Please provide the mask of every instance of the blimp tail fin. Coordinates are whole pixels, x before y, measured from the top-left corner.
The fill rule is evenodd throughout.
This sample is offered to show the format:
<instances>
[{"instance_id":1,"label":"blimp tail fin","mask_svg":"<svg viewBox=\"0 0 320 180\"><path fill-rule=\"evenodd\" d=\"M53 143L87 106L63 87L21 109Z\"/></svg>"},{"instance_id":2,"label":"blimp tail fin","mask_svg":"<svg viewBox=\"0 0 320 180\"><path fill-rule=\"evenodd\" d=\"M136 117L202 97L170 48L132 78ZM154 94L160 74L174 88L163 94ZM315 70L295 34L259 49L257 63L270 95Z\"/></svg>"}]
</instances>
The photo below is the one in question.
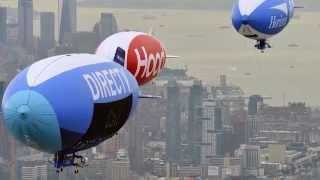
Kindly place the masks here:
<instances>
[{"instance_id":1,"label":"blimp tail fin","mask_svg":"<svg viewBox=\"0 0 320 180\"><path fill-rule=\"evenodd\" d=\"M169 59L175 59L180 58L180 56L172 55L167 55L166 58Z\"/></svg>"},{"instance_id":2,"label":"blimp tail fin","mask_svg":"<svg viewBox=\"0 0 320 180\"><path fill-rule=\"evenodd\" d=\"M148 35L153 36L155 36L155 32L153 26L151 26L148 31ZM175 59L180 58L180 56L172 55L167 55L166 58L169 59Z\"/></svg>"},{"instance_id":3,"label":"blimp tail fin","mask_svg":"<svg viewBox=\"0 0 320 180\"><path fill-rule=\"evenodd\" d=\"M154 31L153 26L151 26L148 31L148 35L153 36L155 35Z\"/></svg>"},{"instance_id":4,"label":"blimp tail fin","mask_svg":"<svg viewBox=\"0 0 320 180\"><path fill-rule=\"evenodd\" d=\"M158 99L163 98L161 96L157 96L151 95L141 94L139 97L139 98L144 99Z\"/></svg>"}]
</instances>

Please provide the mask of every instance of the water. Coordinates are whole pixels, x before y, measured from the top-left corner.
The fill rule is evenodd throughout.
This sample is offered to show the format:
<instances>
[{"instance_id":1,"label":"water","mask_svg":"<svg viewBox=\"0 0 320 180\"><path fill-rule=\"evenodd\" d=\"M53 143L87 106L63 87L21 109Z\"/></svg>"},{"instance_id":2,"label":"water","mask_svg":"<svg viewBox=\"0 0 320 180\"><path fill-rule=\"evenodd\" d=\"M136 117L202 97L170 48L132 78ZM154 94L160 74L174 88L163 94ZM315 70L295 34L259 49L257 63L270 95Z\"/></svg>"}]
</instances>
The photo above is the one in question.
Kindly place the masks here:
<instances>
[{"instance_id":1,"label":"water","mask_svg":"<svg viewBox=\"0 0 320 180\"><path fill-rule=\"evenodd\" d=\"M151 10L117 9L80 9L80 20L79 24L80 30L91 30L95 20L99 18L99 13L103 11L112 12L115 14L122 29L132 29L142 31L147 31L151 26L155 30L156 36L160 38L166 46L169 54L179 55L183 57L178 60L169 60L168 67L179 67L187 65L189 74L199 78L210 84L214 84L218 82L218 78L220 74L224 74L228 75L228 79L234 84L240 85L248 95L257 93L273 97L273 99L267 102L278 105L288 101L305 101L310 105L320 105L320 99L318 93L320 90L319 72L320 62L320 47L319 45L320 21L313 21L320 18L320 13L316 12L301 12L296 14L301 18L293 20L286 30L270 41L273 47L264 54L260 53L253 47L255 42L246 39L235 32L231 26L230 15L229 11L178 10ZM146 15L147 17L155 16L151 20L145 20Z\"/></svg>"},{"instance_id":2,"label":"water","mask_svg":"<svg viewBox=\"0 0 320 180\"><path fill-rule=\"evenodd\" d=\"M179 67L188 66L188 73L191 75L201 79L208 84L214 84L218 83L218 78L220 74L226 74L230 83L236 84L242 87L248 95L255 94L260 94L272 97L272 100L268 100L268 104L281 105L290 101L303 101L310 105L316 106L320 104L320 96L318 95L320 90L320 74L319 70L320 64L320 48L319 44L320 22L320 11L297 11L298 18L294 19L286 29L286 30L274 38L270 42L273 47L263 54L257 51L254 47L254 42L246 39L235 32L231 26L230 15L230 11L222 10L179 10L155 9L157 10L114 8L79 8L78 21L78 30L83 31L91 31L95 23L99 20L101 12L111 12L115 14L121 29L127 29L143 31L147 32L151 26L154 29L156 36L163 41L168 50L168 54L178 55L182 57L178 60L169 60L168 67ZM48 5L40 4L34 9L47 10L58 9L53 1L45 1ZM36 34L38 34L37 27Z\"/></svg>"}]
</instances>

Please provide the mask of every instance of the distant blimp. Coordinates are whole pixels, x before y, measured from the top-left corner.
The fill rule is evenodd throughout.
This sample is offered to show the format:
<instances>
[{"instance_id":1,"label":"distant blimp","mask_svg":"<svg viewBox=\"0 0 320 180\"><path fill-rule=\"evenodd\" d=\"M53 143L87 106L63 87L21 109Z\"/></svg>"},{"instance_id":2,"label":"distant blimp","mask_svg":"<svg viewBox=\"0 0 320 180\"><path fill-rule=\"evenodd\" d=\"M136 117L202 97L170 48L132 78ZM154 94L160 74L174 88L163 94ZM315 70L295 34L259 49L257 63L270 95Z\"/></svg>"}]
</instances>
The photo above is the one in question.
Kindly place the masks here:
<instances>
[{"instance_id":1,"label":"distant blimp","mask_svg":"<svg viewBox=\"0 0 320 180\"><path fill-rule=\"evenodd\" d=\"M295 7L293 0L237 0L233 7L232 14L232 22L234 27L239 33L248 38L253 39L257 41L255 47L263 52L267 48L272 48L266 40L279 33L287 26L294 14L294 9L299 7Z\"/></svg>"},{"instance_id":2,"label":"distant blimp","mask_svg":"<svg viewBox=\"0 0 320 180\"><path fill-rule=\"evenodd\" d=\"M110 36L105 39L98 47L96 51L96 55L103 57L107 59L112 60L123 66L131 72L137 80L139 85L143 85L149 82L157 76L164 67L167 58L177 58L177 56L167 56L165 48L161 42L156 38L149 34L143 33L141 32L130 31L126 32L120 32Z\"/></svg>"}]
</instances>

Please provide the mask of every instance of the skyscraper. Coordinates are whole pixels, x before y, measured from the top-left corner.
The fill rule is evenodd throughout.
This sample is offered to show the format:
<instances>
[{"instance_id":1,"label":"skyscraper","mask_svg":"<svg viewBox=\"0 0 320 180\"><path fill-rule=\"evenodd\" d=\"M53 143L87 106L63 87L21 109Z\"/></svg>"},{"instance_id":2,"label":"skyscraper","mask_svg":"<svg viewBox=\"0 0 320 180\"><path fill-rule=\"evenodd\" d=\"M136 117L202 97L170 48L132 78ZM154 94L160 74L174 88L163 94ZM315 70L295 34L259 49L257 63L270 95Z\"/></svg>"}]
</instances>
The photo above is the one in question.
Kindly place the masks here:
<instances>
[{"instance_id":1,"label":"skyscraper","mask_svg":"<svg viewBox=\"0 0 320 180\"><path fill-rule=\"evenodd\" d=\"M33 0L19 0L18 3L18 37L20 45L30 54L33 53Z\"/></svg>"},{"instance_id":2,"label":"skyscraper","mask_svg":"<svg viewBox=\"0 0 320 180\"><path fill-rule=\"evenodd\" d=\"M120 149L118 153L117 152L117 156L116 160L112 161L112 180L120 180L129 179L129 161L128 154L124 149Z\"/></svg>"},{"instance_id":3,"label":"skyscraper","mask_svg":"<svg viewBox=\"0 0 320 180\"><path fill-rule=\"evenodd\" d=\"M259 95L254 95L249 97L248 110L248 115L256 115L259 111L260 110L261 110L263 103L263 97L262 97Z\"/></svg>"},{"instance_id":4,"label":"skyscraper","mask_svg":"<svg viewBox=\"0 0 320 180\"><path fill-rule=\"evenodd\" d=\"M136 113L136 114L133 118L133 119L128 122L129 128L129 148L128 148L130 160L130 166L131 170L138 174L143 174L144 170L144 165L143 167L144 159L144 153L143 148L144 150L143 131L143 126L141 120L142 119L138 116L142 113Z\"/></svg>"},{"instance_id":5,"label":"skyscraper","mask_svg":"<svg viewBox=\"0 0 320 180\"><path fill-rule=\"evenodd\" d=\"M16 156L15 141L9 134L6 129L4 124L3 115L1 111L0 112L0 142L4 145L0 146L0 159L2 159L6 162L12 162L12 164L8 164L8 166L7 166L10 170L10 179L16 179ZM2 97L4 92L5 84L5 83L0 81L0 97Z\"/></svg>"},{"instance_id":6,"label":"skyscraper","mask_svg":"<svg viewBox=\"0 0 320 180\"><path fill-rule=\"evenodd\" d=\"M7 41L7 8L3 7L0 7L0 43L1 43L5 44Z\"/></svg>"},{"instance_id":7,"label":"skyscraper","mask_svg":"<svg viewBox=\"0 0 320 180\"><path fill-rule=\"evenodd\" d=\"M59 7L61 12L59 12L60 14L60 28L59 41L60 45L67 46L71 46L72 37L72 33L76 32L77 28L77 0L59 0Z\"/></svg>"},{"instance_id":8,"label":"skyscraper","mask_svg":"<svg viewBox=\"0 0 320 180\"><path fill-rule=\"evenodd\" d=\"M202 114L202 109L201 111L202 101L203 89L201 81L196 80L192 86L190 90L189 103L188 127L188 149L192 164L197 165L199 165L201 160L201 152L202 132L201 134L202 128L202 120L201 122Z\"/></svg>"},{"instance_id":9,"label":"skyscraper","mask_svg":"<svg viewBox=\"0 0 320 180\"><path fill-rule=\"evenodd\" d=\"M0 139L1 143L5 144L9 144L9 140L8 133L6 130L5 125L4 125L2 116L3 116L2 112L0 112ZM6 160L10 158L10 154L9 150L10 152L9 146L3 146L5 145L1 146L0 147L0 156L1 158Z\"/></svg>"},{"instance_id":10,"label":"skyscraper","mask_svg":"<svg viewBox=\"0 0 320 180\"><path fill-rule=\"evenodd\" d=\"M218 131L223 131L223 111L221 106L217 106L214 110L214 116L215 118L214 125L216 133Z\"/></svg>"},{"instance_id":11,"label":"skyscraper","mask_svg":"<svg viewBox=\"0 0 320 180\"><path fill-rule=\"evenodd\" d=\"M94 32L77 32L72 34L72 39L71 43L72 45L72 49L74 53L93 53L96 51L97 45L98 44L99 44L98 34L97 34ZM83 43L84 42L86 43Z\"/></svg>"},{"instance_id":12,"label":"skyscraper","mask_svg":"<svg viewBox=\"0 0 320 180\"><path fill-rule=\"evenodd\" d=\"M55 16L53 12L41 12L40 15L40 38L39 57L40 59L44 58L48 56L48 51L53 48L54 48L55 44Z\"/></svg>"},{"instance_id":13,"label":"skyscraper","mask_svg":"<svg viewBox=\"0 0 320 180\"><path fill-rule=\"evenodd\" d=\"M234 147L233 151L234 150L238 149L242 143L243 144L246 143L246 133L247 115L247 111L243 110L241 111L233 112L231 118L233 133L233 140L232 140Z\"/></svg>"},{"instance_id":14,"label":"skyscraper","mask_svg":"<svg viewBox=\"0 0 320 180\"><path fill-rule=\"evenodd\" d=\"M168 161L171 163L178 163L180 160L180 152L181 148L180 135L180 124L181 112L179 98L180 98L179 94L180 94L178 85L176 81L169 81L168 83L167 92L167 96L168 102L167 111L166 132L166 150Z\"/></svg>"},{"instance_id":15,"label":"skyscraper","mask_svg":"<svg viewBox=\"0 0 320 180\"><path fill-rule=\"evenodd\" d=\"M224 88L227 86L227 76L225 75L220 75L220 86Z\"/></svg>"},{"instance_id":16,"label":"skyscraper","mask_svg":"<svg viewBox=\"0 0 320 180\"><path fill-rule=\"evenodd\" d=\"M246 136L247 142L250 142L250 138L252 138L258 135L258 122L257 124L258 118L258 113L261 109L263 105L263 97L262 97L258 95L254 95L249 97L248 108L248 118L246 128Z\"/></svg>"},{"instance_id":17,"label":"skyscraper","mask_svg":"<svg viewBox=\"0 0 320 180\"><path fill-rule=\"evenodd\" d=\"M207 100L203 102L202 107L202 134L201 153L201 164L208 164L210 159L211 158L216 155L215 133L214 128L215 130L215 109L216 105L215 101L211 100Z\"/></svg>"},{"instance_id":18,"label":"skyscraper","mask_svg":"<svg viewBox=\"0 0 320 180\"><path fill-rule=\"evenodd\" d=\"M21 167L21 179L23 180L36 179L47 180L48 178L48 169L47 165L43 164L44 165L34 165L31 167Z\"/></svg>"},{"instance_id":19,"label":"skyscraper","mask_svg":"<svg viewBox=\"0 0 320 180\"><path fill-rule=\"evenodd\" d=\"M224 148L224 143L226 143L224 139L224 134L223 117L223 110L221 106L222 105L218 105L214 110L214 126L216 145L215 147L216 155L221 156L225 155L224 154L223 150Z\"/></svg>"},{"instance_id":20,"label":"skyscraper","mask_svg":"<svg viewBox=\"0 0 320 180\"><path fill-rule=\"evenodd\" d=\"M8 133L6 130L3 119L3 115L1 111L0 112L0 142L2 142L4 144L9 144L9 140ZM0 146L0 157L6 160L10 159L10 146L6 146L6 145L4 146ZM0 82L0 99L2 102L2 99L4 91L5 86L5 82L1 81Z\"/></svg>"},{"instance_id":21,"label":"skyscraper","mask_svg":"<svg viewBox=\"0 0 320 180\"><path fill-rule=\"evenodd\" d=\"M118 31L118 27L117 22L113 14L111 13L103 13L101 14L100 27L100 31L99 35L100 41L104 40L107 37L117 32Z\"/></svg>"},{"instance_id":22,"label":"skyscraper","mask_svg":"<svg viewBox=\"0 0 320 180\"><path fill-rule=\"evenodd\" d=\"M260 160L260 148L259 146L247 145L242 144L240 147L240 156L241 166L242 176L246 177L249 176L259 176Z\"/></svg>"}]
</instances>

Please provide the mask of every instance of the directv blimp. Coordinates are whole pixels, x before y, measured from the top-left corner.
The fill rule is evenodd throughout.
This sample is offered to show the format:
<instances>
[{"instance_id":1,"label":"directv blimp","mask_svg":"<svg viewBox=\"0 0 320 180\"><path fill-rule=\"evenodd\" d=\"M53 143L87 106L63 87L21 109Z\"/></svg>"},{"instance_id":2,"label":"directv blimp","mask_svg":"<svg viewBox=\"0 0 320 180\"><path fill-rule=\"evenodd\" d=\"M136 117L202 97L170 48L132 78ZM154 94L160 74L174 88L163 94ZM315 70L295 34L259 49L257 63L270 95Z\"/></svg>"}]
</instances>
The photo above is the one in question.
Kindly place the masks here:
<instances>
[{"instance_id":1,"label":"directv blimp","mask_svg":"<svg viewBox=\"0 0 320 180\"><path fill-rule=\"evenodd\" d=\"M53 163L56 168L60 171L65 167L69 166L82 167L86 165L86 158L75 154L78 152L96 146L115 135L120 128L124 125L134 110L138 102L139 97L139 89L137 81L130 72L117 63L111 61L107 61L103 58L95 55L83 54L71 54L51 57L37 62L31 65L19 73L9 84L5 91L2 103L2 109L4 117L4 123L6 127L16 139L26 145L41 151L54 154Z\"/></svg>"},{"instance_id":2,"label":"directv blimp","mask_svg":"<svg viewBox=\"0 0 320 180\"><path fill-rule=\"evenodd\" d=\"M112 35L106 38L98 47L96 51L96 55L100 56L113 61L119 64L131 72L138 82L139 85L143 85L149 82L155 78L161 71L164 68L167 58L178 58L178 56L174 56L166 55L165 47L163 45L160 40L151 35L152 33L149 34L141 32L131 31L121 32Z\"/></svg>"},{"instance_id":3,"label":"directv blimp","mask_svg":"<svg viewBox=\"0 0 320 180\"><path fill-rule=\"evenodd\" d=\"M263 52L267 48L271 48L271 47L267 40L281 32L289 23L294 14L294 10L295 8L293 0L237 0L233 7L232 14L232 21L233 25L237 32L248 38L253 39L257 41L255 47Z\"/></svg>"}]
</instances>

